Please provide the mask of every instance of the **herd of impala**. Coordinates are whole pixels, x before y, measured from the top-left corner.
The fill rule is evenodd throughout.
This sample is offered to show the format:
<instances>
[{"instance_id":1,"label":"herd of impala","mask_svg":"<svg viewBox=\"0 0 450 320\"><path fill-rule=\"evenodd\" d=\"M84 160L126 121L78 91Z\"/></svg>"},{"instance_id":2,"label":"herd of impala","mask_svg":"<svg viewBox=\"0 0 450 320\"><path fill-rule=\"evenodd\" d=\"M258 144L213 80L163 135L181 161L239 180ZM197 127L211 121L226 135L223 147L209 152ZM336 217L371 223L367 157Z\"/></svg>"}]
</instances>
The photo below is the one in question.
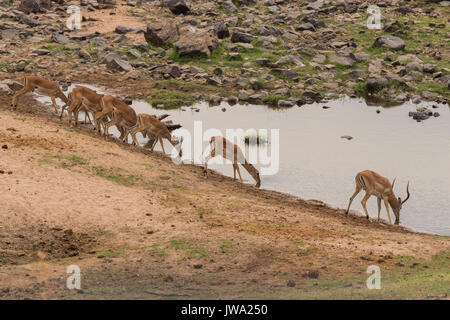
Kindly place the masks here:
<instances>
[{"instance_id":1,"label":"herd of impala","mask_svg":"<svg viewBox=\"0 0 450 320\"><path fill-rule=\"evenodd\" d=\"M19 96L35 90L41 94L50 97L56 114L58 114L58 109L55 98L60 98L65 104L62 108L60 116L61 120L66 107L68 114L70 126L72 122L72 116L74 116L74 125L77 126L79 111L83 110L90 120L89 113L93 114L94 130L101 134L101 126L103 126L103 135L108 138L108 131L111 126L116 126L120 133L120 140L127 142L130 133L134 145L139 145L135 135L139 132L150 137L151 152L159 140L164 154L163 139L167 139L178 151L180 157L182 153L181 148L182 139L173 138L166 125L154 116L146 114L136 115L134 109L118 98L111 96L103 96L84 86L77 86L66 96L56 83L37 76L30 75L25 77L23 89L14 94L12 101L12 108L16 109ZM380 220L381 200L383 200L385 205L389 222L392 223L389 211L389 205L395 214L395 224L399 224L402 205L410 198L409 181L407 187L407 197L403 200L392 192L395 181L391 184L389 180L375 172L367 170L357 174L355 178L356 190L350 199L346 213L348 215L352 201L363 188L366 193L361 202L367 219L369 219L366 203L370 196L376 196L378 203L378 221ZM241 182L243 181L237 164L241 164L256 181L256 187L260 186L261 182L258 170L246 160L241 149L236 145L222 137L218 136L210 139L210 154L205 158L204 167L204 173L207 177L207 162L212 158L219 155L231 161L233 165L235 180L237 170Z\"/></svg>"}]
</instances>

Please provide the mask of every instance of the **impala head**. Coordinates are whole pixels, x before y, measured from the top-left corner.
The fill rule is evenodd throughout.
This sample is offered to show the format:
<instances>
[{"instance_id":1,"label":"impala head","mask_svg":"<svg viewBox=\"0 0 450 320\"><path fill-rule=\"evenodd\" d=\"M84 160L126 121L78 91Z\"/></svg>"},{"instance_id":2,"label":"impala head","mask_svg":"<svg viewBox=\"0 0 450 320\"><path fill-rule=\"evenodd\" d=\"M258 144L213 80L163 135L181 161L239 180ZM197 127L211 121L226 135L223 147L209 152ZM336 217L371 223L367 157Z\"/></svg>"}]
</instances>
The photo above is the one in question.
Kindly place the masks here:
<instances>
[{"instance_id":1,"label":"impala head","mask_svg":"<svg viewBox=\"0 0 450 320\"><path fill-rule=\"evenodd\" d=\"M178 149L179 149L179 156L182 157L182 144L184 139L183 136L177 137L173 136L172 139L172 140L175 144L175 148Z\"/></svg>"},{"instance_id":2,"label":"impala head","mask_svg":"<svg viewBox=\"0 0 450 320\"><path fill-rule=\"evenodd\" d=\"M248 166L248 171L253 178L255 179L256 183L256 187L258 187L259 188L261 184L261 180L260 177L259 172L253 165L249 163Z\"/></svg>"},{"instance_id":3,"label":"impala head","mask_svg":"<svg viewBox=\"0 0 450 320\"><path fill-rule=\"evenodd\" d=\"M402 208L402 206L410 197L409 186L409 182L408 180L407 188L406 190L407 194L406 198L403 200L399 197L396 199L397 203L393 207L392 203L391 206L394 212L396 218L395 223L395 224L399 224L400 220L400 212ZM392 188L393 188L395 183L395 178L392 184Z\"/></svg>"}]
</instances>

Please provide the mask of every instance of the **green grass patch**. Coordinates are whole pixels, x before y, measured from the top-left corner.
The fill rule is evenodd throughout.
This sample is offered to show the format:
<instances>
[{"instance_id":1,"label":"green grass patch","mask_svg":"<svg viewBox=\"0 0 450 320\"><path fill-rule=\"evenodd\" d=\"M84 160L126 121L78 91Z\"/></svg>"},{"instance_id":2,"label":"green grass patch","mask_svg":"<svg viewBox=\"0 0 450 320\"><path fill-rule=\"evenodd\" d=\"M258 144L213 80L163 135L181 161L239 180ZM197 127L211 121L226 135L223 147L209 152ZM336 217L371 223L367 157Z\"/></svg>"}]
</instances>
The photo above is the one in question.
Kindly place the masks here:
<instances>
[{"instance_id":1,"label":"green grass patch","mask_svg":"<svg viewBox=\"0 0 450 320\"><path fill-rule=\"evenodd\" d=\"M157 89L150 92L147 98L148 102L155 108L164 108L166 109L177 108L184 105L189 105L195 102L196 98L191 94L176 90Z\"/></svg>"},{"instance_id":2,"label":"green grass patch","mask_svg":"<svg viewBox=\"0 0 450 320\"><path fill-rule=\"evenodd\" d=\"M131 174L127 174L126 170L120 170L120 168L113 171L125 171L124 173L120 172L112 172L100 167L92 166L92 168L97 175L107 180L123 186L131 186L135 184L140 178L138 175Z\"/></svg>"}]
</instances>

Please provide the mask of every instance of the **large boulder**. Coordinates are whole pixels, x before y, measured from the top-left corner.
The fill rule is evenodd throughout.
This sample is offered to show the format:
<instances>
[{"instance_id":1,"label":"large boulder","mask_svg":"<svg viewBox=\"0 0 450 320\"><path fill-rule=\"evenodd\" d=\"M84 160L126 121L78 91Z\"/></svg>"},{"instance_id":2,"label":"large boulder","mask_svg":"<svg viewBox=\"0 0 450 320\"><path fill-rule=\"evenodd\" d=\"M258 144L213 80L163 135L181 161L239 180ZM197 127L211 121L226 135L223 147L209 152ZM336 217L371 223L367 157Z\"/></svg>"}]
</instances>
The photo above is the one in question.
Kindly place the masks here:
<instances>
[{"instance_id":1,"label":"large boulder","mask_svg":"<svg viewBox=\"0 0 450 320\"><path fill-rule=\"evenodd\" d=\"M32 13L44 12L45 11L50 9L51 7L51 0L22 0L19 6L18 10L19 10L27 14Z\"/></svg>"},{"instance_id":2,"label":"large boulder","mask_svg":"<svg viewBox=\"0 0 450 320\"><path fill-rule=\"evenodd\" d=\"M238 10L236 6L232 3L234 2L227 0L229 1L224 1L219 3L222 8L227 11L233 13L237 11Z\"/></svg>"},{"instance_id":3,"label":"large boulder","mask_svg":"<svg viewBox=\"0 0 450 320\"><path fill-rule=\"evenodd\" d=\"M145 33L144 31L144 36L147 42L149 42L153 45L160 46L164 45L167 41L176 42L179 38L177 28L175 22L170 20L167 21L155 23L148 24Z\"/></svg>"},{"instance_id":4,"label":"large boulder","mask_svg":"<svg viewBox=\"0 0 450 320\"><path fill-rule=\"evenodd\" d=\"M229 37L230 35L229 29L228 28L224 23L220 22L218 22L215 26L217 36L219 39L223 39Z\"/></svg>"},{"instance_id":5,"label":"large boulder","mask_svg":"<svg viewBox=\"0 0 450 320\"><path fill-rule=\"evenodd\" d=\"M118 57L114 57L114 58L110 60L107 64L107 66L110 70L115 71L131 71L134 69L133 68L129 62Z\"/></svg>"},{"instance_id":6,"label":"large boulder","mask_svg":"<svg viewBox=\"0 0 450 320\"><path fill-rule=\"evenodd\" d=\"M214 26L207 28L197 28L191 25L184 25L179 28L179 40L175 43L178 53L180 57L185 56L191 57L194 56L210 56L213 50L217 49L218 43L218 39L216 35L216 31Z\"/></svg>"},{"instance_id":7,"label":"large boulder","mask_svg":"<svg viewBox=\"0 0 450 320\"><path fill-rule=\"evenodd\" d=\"M255 38L255 36L251 35L251 34L244 31L243 30L235 29L232 34L231 37L231 42L235 43L239 42L244 43L248 43L252 42Z\"/></svg>"},{"instance_id":8,"label":"large boulder","mask_svg":"<svg viewBox=\"0 0 450 320\"><path fill-rule=\"evenodd\" d=\"M375 47L383 47L395 50L403 50L405 47L405 42L400 38L395 36L389 35L384 35L377 38L372 46Z\"/></svg>"},{"instance_id":9,"label":"large boulder","mask_svg":"<svg viewBox=\"0 0 450 320\"><path fill-rule=\"evenodd\" d=\"M169 8L172 13L177 15L181 14L185 14L189 12L190 10L189 6L186 4L184 0L169 0L167 3L167 4Z\"/></svg>"},{"instance_id":10,"label":"large boulder","mask_svg":"<svg viewBox=\"0 0 450 320\"><path fill-rule=\"evenodd\" d=\"M356 64L357 62L356 57L351 53L346 55L345 56L341 55L332 54L329 58L330 62L337 63L344 66L349 67L350 67Z\"/></svg>"},{"instance_id":11,"label":"large boulder","mask_svg":"<svg viewBox=\"0 0 450 320\"><path fill-rule=\"evenodd\" d=\"M384 87L384 86L388 85L389 81L387 78L379 75L371 75L367 78L366 83L366 87L369 92L372 92L377 91Z\"/></svg>"}]
</instances>

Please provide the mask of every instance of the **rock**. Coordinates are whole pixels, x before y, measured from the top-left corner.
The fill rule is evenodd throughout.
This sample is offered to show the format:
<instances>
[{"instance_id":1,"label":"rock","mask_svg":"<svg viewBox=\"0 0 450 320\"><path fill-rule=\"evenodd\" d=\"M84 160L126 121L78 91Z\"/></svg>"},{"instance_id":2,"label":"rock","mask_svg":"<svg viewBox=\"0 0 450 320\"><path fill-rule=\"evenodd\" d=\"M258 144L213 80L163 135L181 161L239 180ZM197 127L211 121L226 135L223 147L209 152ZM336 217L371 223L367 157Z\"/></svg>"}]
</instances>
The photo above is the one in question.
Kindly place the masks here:
<instances>
[{"instance_id":1,"label":"rock","mask_svg":"<svg viewBox=\"0 0 450 320\"><path fill-rule=\"evenodd\" d=\"M224 2L220 2L220 6L225 10L232 13L236 12L238 10L236 6L230 1L222 1Z\"/></svg>"},{"instance_id":2,"label":"rock","mask_svg":"<svg viewBox=\"0 0 450 320\"><path fill-rule=\"evenodd\" d=\"M169 8L172 13L177 15L181 14L185 14L189 12L190 10L189 6L186 4L184 0L169 0L167 3L167 4Z\"/></svg>"},{"instance_id":3,"label":"rock","mask_svg":"<svg viewBox=\"0 0 450 320\"><path fill-rule=\"evenodd\" d=\"M115 53L109 53L107 54L103 57L103 58L101 63L104 64L109 64L112 60L118 58L116 59L121 59L121 56L119 54Z\"/></svg>"},{"instance_id":4,"label":"rock","mask_svg":"<svg viewBox=\"0 0 450 320\"><path fill-rule=\"evenodd\" d=\"M295 106L295 102L294 101L286 100L279 100L277 106L278 104L278 108L279 107L287 108Z\"/></svg>"},{"instance_id":5,"label":"rock","mask_svg":"<svg viewBox=\"0 0 450 320\"><path fill-rule=\"evenodd\" d=\"M22 0L19 6L18 10L19 10L27 14L31 13L35 13L44 12L52 7L51 6L51 1L49 0Z\"/></svg>"},{"instance_id":6,"label":"rock","mask_svg":"<svg viewBox=\"0 0 450 320\"><path fill-rule=\"evenodd\" d=\"M212 85L217 86L222 84L222 80L221 82L220 78L216 77L209 77L209 75L206 79L206 84L208 85Z\"/></svg>"},{"instance_id":7,"label":"rock","mask_svg":"<svg viewBox=\"0 0 450 320\"><path fill-rule=\"evenodd\" d=\"M425 120L429 119L432 114L433 113L429 114L428 110L424 110L426 111L410 112L409 111L409 116L413 118L415 120L419 122Z\"/></svg>"},{"instance_id":8,"label":"rock","mask_svg":"<svg viewBox=\"0 0 450 320\"><path fill-rule=\"evenodd\" d=\"M42 55L47 55L51 52L49 50L45 49L37 49L32 51L33 54Z\"/></svg>"},{"instance_id":9,"label":"rock","mask_svg":"<svg viewBox=\"0 0 450 320\"><path fill-rule=\"evenodd\" d=\"M142 56L142 54L138 51L140 50L134 49L130 49L129 51L128 49L128 54L133 57L137 59L141 58Z\"/></svg>"},{"instance_id":10,"label":"rock","mask_svg":"<svg viewBox=\"0 0 450 320\"><path fill-rule=\"evenodd\" d=\"M123 26L118 26L115 28L115 32L119 34L135 33L142 32L142 29L136 28L130 28Z\"/></svg>"},{"instance_id":11,"label":"rock","mask_svg":"<svg viewBox=\"0 0 450 320\"><path fill-rule=\"evenodd\" d=\"M181 71L179 67L175 65L171 65L165 70L165 74L166 73L172 76L172 77L177 78L181 76Z\"/></svg>"},{"instance_id":12,"label":"rock","mask_svg":"<svg viewBox=\"0 0 450 320\"><path fill-rule=\"evenodd\" d=\"M239 99L238 97L234 96L230 96L227 98L227 102L231 105L235 105L234 104L238 103Z\"/></svg>"},{"instance_id":13,"label":"rock","mask_svg":"<svg viewBox=\"0 0 450 320\"><path fill-rule=\"evenodd\" d=\"M134 70L133 69L133 68L129 62L125 60L116 57L107 63L108 68L114 71L126 71L126 72Z\"/></svg>"},{"instance_id":14,"label":"rock","mask_svg":"<svg viewBox=\"0 0 450 320\"><path fill-rule=\"evenodd\" d=\"M311 10L317 10L321 9L324 5L324 0L315 0L317 1L307 4L307 5L306 9Z\"/></svg>"},{"instance_id":15,"label":"rock","mask_svg":"<svg viewBox=\"0 0 450 320\"><path fill-rule=\"evenodd\" d=\"M423 61L413 54L404 54L406 55L402 55L397 58L396 62L403 64L404 63L411 62L415 62L421 64L423 63Z\"/></svg>"},{"instance_id":16,"label":"rock","mask_svg":"<svg viewBox=\"0 0 450 320\"><path fill-rule=\"evenodd\" d=\"M69 43L69 39L64 35L63 34L53 33L51 39L51 41L57 43L65 45L65 44Z\"/></svg>"},{"instance_id":17,"label":"rock","mask_svg":"<svg viewBox=\"0 0 450 320\"><path fill-rule=\"evenodd\" d=\"M200 29L190 25L186 25L179 28L179 40L175 42L175 46L177 50L180 57L187 56L185 57L202 56L210 56L213 50L217 49L218 43L218 39L215 33L215 28L208 28Z\"/></svg>"},{"instance_id":18,"label":"rock","mask_svg":"<svg viewBox=\"0 0 450 320\"><path fill-rule=\"evenodd\" d=\"M302 98L303 98L309 101L320 102L323 98L321 94L317 92L310 90L305 90L302 94Z\"/></svg>"},{"instance_id":19,"label":"rock","mask_svg":"<svg viewBox=\"0 0 450 320\"><path fill-rule=\"evenodd\" d=\"M302 62L298 56L292 55L287 55L282 57L277 61L274 63L277 65L281 65L287 63L291 63L296 65L297 66L301 66L301 67L305 66Z\"/></svg>"},{"instance_id":20,"label":"rock","mask_svg":"<svg viewBox=\"0 0 450 320\"><path fill-rule=\"evenodd\" d=\"M423 67L423 72L428 73L434 73L436 70L437 66L435 64L427 63L429 64L424 64Z\"/></svg>"},{"instance_id":21,"label":"rock","mask_svg":"<svg viewBox=\"0 0 450 320\"><path fill-rule=\"evenodd\" d=\"M369 61L371 58L370 54L364 53L355 53L354 55L357 61L360 62L365 61Z\"/></svg>"},{"instance_id":22,"label":"rock","mask_svg":"<svg viewBox=\"0 0 450 320\"><path fill-rule=\"evenodd\" d=\"M277 68L273 68L272 71L276 73L279 73L286 77L288 79L293 80L297 78L298 78L298 73L289 69Z\"/></svg>"},{"instance_id":23,"label":"rock","mask_svg":"<svg viewBox=\"0 0 450 320\"><path fill-rule=\"evenodd\" d=\"M78 56L82 58L87 60L91 59L91 56L88 51L84 49L80 49L78 52Z\"/></svg>"},{"instance_id":24,"label":"rock","mask_svg":"<svg viewBox=\"0 0 450 320\"><path fill-rule=\"evenodd\" d=\"M282 33L280 30L272 26L267 25L263 25L258 28L259 33L263 36L271 36L269 35L278 36L282 34Z\"/></svg>"},{"instance_id":25,"label":"rock","mask_svg":"<svg viewBox=\"0 0 450 320\"><path fill-rule=\"evenodd\" d=\"M335 54L332 54L329 59L331 63L332 62L337 63L343 65L347 67L350 67L357 63L356 59L353 54L352 54L348 56L339 56Z\"/></svg>"},{"instance_id":26,"label":"rock","mask_svg":"<svg viewBox=\"0 0 450 320\"><path fill-rule=\"evenodd\" d=\"M351 140L354 138L351 136L345 135L340 137L343 139Z\"/></svg>"},{"instance_id":27,"label":"rock","mask_svg":"<svg viewBox=\"0 0 450 320\"><path fill-rule=\"evenodd\" d=\"M287 283L287 286L290 287L295 287L296 284L295 283L293 280L289 280Z\"/></svg>"},{"instance_id":28,"label":"rock","mask_svg":"<svg viewBox=\"0 0 450 320\"><path fill-rule=\"evenodd\" d=\"M383 47L395 50L403 50L405 47L405 42L400 38L395 36L389 35L384 35L377 38L372 46L375 47Z\"/></svg>"},{"instance_id":29,"label":"rock","mask_svg":"<svg viewBox=\"0 0 450 320\"><path fill-rule=\"evenodd\" d=\"M366 76L367 75L365 71L361 70L352 70L345 74L344 77L350 79L354 79L363 78L363 80Z\"/></svg>"},{"instance_id":30,"label":"rock","mask_svg":"<svg viewBox=\"0 0 450 320\"><path fill-rule=\"evenodd\" d=\"M41 24L41 22L28 16L24 14L18 13L20 14L16 14L16 17L20 23L25 24L31 27L35 27Z\"/></svg>"},{"instance_id":31,"label":"rock","mask_svg":"<svg viewBox=\"0 0 450 320\"><path fill-rule=\"evenodd\" d=\"M251 34L241 30L235 29L232 34L231 37L231 42L235 43L240 42L245 43L249 43L255 39L255 36L251 35Z\"/></svg>"},{"instance_id":32,"label":"rock","mask_svg":"<svg viewBox=\"0 0 450 320\"><path fill-rule=\"evenodd\" d=\"M209 99L209 103L212 105L219 105L221 103L222 99L223 98L217 95L211 95Z\"/></svg>"},{"instance_id":33,"label":"rock","mask_svg":"<svg viewBox=\"0 0 450 320\"><path fill-rule=\"evenodd\" d=\"M385 23L383 29L384 31L392 33L393 32L397 32L397 31L402 29L403 27L403 26L400 22L391 20L386 22Z\"/></svg>"},{"instance_id":34,"label":"rock","mask_svg":"<svg viewBox=\"0 0 450 320\"><path fill-rule=\"evenodd\" d=\"M434 101L438 98L438 94L434 92L427 91L423 91L421 95L423 99L424 98L426 100Z\"/></svg>"},{"instance_id":35,"label":"rock","mask_svg":"<svg viewBox=\"0 0 450 320\"><path fill-rule=\"evenodd\" d=\"M317 54L312 60L313 62L320 63L325 63L326 59L326 56L322 54Z\"/></svg>"},{"instance_id":36,"label":"rock","mask_svg":"<svg viewBox=\"0 0 450 320\"><path fill-rule=\"evenodd\" d=\"M366 86L367 90L372 92L380 89L385 86L389 83L388 79L382 76L376 75L371 75L367 78L366 82Z\"/></svg>"},{"instance_id":37,"label":"rock","mask_svg":"<svg viewBox=\"0 0 450 320\"><path fill-rule=\"evenodd\" d=\"M4 29L6 30L2 30L1 35L1 39L4 40L16 40L20 39L19 36L19 31L16 29Z\"/></svg>"},{"instance_id":38,"label":"rock","mask_svg":"<svg viewBox=\"0 0 450 320\"><path fill-rule=\"evenodd\" d=\"M167 41L176 42L179 38L179 37L175 22L170 20L160 23L156 23L148 24L145 33L144 31L144 36L147 42L151 43L151 44L156 46L160 46L164 45Z\"/></svg>"},{"instance_id":39,"label":"rock","mask_svg":"<svg viewBox=\"0 0 450 320\"><path fill-rule=\"evenodd\" d=\"M306 23L301 24L294 29L297 31L312 31L314 32L316 30L314 26L313 24L312 26L312 24L308 22Z\"/></svg>"},{"instance_id":40,"label":"rock","mask_svg":"<svg viewBox=\"0 0 450 320\"><path fill-rule=\"evenodd\" d=\"M216 25L216 34L219 39L223 39L229 37L230 35L229 29L228 28L224 23L220 22L219 21Z\"/></svg>"},{"instance_id":41,"label":"rock","mask_svg":"<svg viewBox=\"0 0 450 320\"><path fill-rule=\"evenodd\" d=\"M318 16L317 12L313 12L315 13L305 14L305 15L301 20L301 22L305 23L309 23L313 25L316 29L320 28L325 27L325 22L319 19Z\"/></svg>"}]
</instances>

